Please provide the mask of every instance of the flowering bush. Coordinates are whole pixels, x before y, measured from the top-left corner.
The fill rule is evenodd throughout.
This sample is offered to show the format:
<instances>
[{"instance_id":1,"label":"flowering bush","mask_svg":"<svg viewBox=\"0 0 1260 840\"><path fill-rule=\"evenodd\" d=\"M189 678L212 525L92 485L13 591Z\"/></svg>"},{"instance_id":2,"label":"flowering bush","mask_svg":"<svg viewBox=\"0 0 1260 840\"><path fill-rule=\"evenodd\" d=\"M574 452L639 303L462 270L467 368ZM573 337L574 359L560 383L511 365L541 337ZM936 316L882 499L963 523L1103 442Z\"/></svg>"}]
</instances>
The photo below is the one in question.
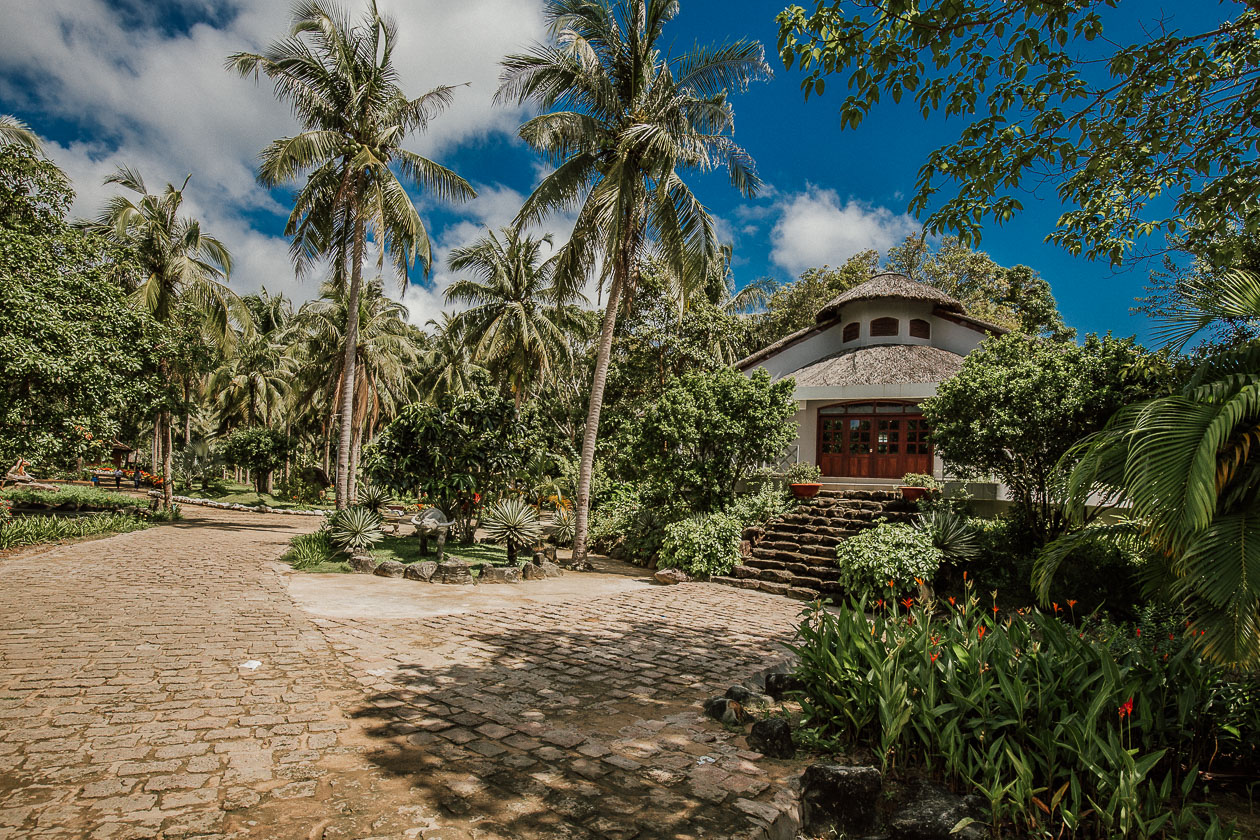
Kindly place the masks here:
<instances>
[{"instance_id":1,"label":"flowering bush","mask_svg":"<svg viewBox=\"0 0 1260 840\"><path fill-rule=\"evenodd\" d=\"M882 523L840 542L836 550L837 564L841 570L839 580L850 593L867 594L880 592L890 580L901 581L907 585L916 579L931 583L945 555L934 545L930 534L910 526Z\"/></svg>"},{"instance_id":2,"label":"flowering bush","mask_svg":"<svg viewBox=\"0 0 1260 840\"><path fill-rule=\"evenodd\" d=\"M1195 802L1197 770L1213 758L1220 739L1236 726L1256 726L1255 716L1228 718L1203 713L1237 698L1237 679L1199 659L1184 632L1142 637L1140 628L1081 628L1034 610L1005 613L973 596L970 585L939 611L908 598L859 599L832 613L815 606L805 615L796 644L804 726L825 744L872 749L888 770L910 767L981 795L987 802L993 836L1185 840L1230 837L1208 806ZM1054 611L1070 616L1075 601Z\"/></svg>"}]
</instances>

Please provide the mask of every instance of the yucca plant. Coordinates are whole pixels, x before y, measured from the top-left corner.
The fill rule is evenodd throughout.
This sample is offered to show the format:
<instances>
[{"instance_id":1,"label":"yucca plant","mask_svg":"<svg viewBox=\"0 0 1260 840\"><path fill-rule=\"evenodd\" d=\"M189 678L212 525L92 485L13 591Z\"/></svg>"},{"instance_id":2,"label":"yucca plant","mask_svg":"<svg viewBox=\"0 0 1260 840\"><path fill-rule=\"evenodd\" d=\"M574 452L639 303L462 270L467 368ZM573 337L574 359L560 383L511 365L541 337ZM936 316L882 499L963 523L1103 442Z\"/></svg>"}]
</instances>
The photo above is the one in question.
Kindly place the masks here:
<instances>
[{"instance_id":1,"label":"yucca plant","mask_svg":"<svg viewBox=\"0 0 1260 840\"><path fill-rule=\"evenodd\" d=\"M363 507L352 507L339 512L330 518L329 534L332 542L341 549L353 555L366 551L384 537L381 527L381 517L373 511Z\"/></svg>"},{"instance_id":2,"label":"yucca plant","mask_svg":"<svg viewBox=\"0 0 1260 840\"><path fill-rule=\"evenodd\" d=\"M534 544L541 536L541 527L537 511L521 498L507 498L499 501L482 516L482 524L488 538L497 543L505 544L509 566L517 563L517 551L519 547Z\"/></svg>"},{"instance_id":3,"label":"yucca plant","mask_svg":"<svg viewBox=\"0 0 1260 840\"><path fill-rule=\"evenodd\" d=\"M975 558L979 552L979 545L974 529L964 514L949 508L937 508L924 513L915 521L915 527L927 535L935 547L943 554L946 561L957 563Z\"/></svg>"},{"instance_id":4,"label":"yucca plant","mask_svg":"<svg viewBox=\"0 0 1260 840\"><path fill-rule=\"evenodd\" d=\"M573 539L575 531L575 517L573 511L569 508L562 506L555 511L552 520L554 528L552 536L558 546L569 546Z\"/></svg>"},{"instance_id":5,"label":"yucca plant","mask_svg":"<svg viewBox=\"0 0 1260 840\"><path fill-rule=\"evenodd\" d=\"M358 495L357 506L374 512L379 515L383 514L385 506L392 502L393 498L390 492L382 486L374 484L366 484L359 491Z\"/></svg>"}]
</instances>

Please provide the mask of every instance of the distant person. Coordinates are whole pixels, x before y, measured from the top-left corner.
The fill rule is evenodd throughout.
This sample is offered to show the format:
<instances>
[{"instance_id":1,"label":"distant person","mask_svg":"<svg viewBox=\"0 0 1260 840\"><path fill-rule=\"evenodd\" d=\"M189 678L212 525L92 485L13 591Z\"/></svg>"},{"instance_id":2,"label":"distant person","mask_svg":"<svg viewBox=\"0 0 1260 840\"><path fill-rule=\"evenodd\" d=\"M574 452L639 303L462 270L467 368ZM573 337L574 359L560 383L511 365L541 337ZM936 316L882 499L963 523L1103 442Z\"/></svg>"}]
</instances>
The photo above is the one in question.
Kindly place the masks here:
<instances>
[{"instance_id":1,"label":"distant person","mask_svg":"<svg viewBox=\"0 0 1260 840\"><path fill-rule=\"evenodd\" d=\"M94 471L92 474L91 480L93 487L99 488L100 482L99 475Z\"/></svg>"},{"instance_id":2,"label":"distant person","mask_svg":"<svg viewBox=\"0 0 1260 840\"><path fill-rule=\"evenodd\" d=\"M141 471L138 467L133 470L133 476L134 486L135 490L140 490L141 486Z\"/></svg>"},{"instance_id":3,"label":"distant person","mask_svg":"<svg viewBox=\"0 0 1260 840\"><path fill-rule=\"evenodd\" d=\"M113 474L116 489L121 489L122 470L120 468L116 468Z\"/></svg>"}]
</instances>

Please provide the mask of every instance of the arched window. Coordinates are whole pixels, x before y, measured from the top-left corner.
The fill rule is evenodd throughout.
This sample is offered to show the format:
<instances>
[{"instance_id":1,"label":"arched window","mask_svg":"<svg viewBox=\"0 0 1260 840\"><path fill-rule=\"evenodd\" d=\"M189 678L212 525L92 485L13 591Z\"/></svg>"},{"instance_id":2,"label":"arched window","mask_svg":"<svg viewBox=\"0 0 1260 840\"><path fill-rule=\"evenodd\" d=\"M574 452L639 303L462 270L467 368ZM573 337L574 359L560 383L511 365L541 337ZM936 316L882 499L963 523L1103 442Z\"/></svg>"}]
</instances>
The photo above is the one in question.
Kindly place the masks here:
<instances>
[{"instance_id":1,"label":"arched window","mask_svg":"<svg viewBox=\"0 0 1260 840\"><path fill-rule=\"evenodd\" d=\"M921 319L912 319L909 324L909 335L916 338L927 339L931 339L931 326L928 321Z\"/></svg>"},{"instance_id":2,"label":"arched window","mask_svg":"<svg viewBox=\"0 0 1260 840\"><path fill-rule=\"evenodd\" d=\"M860 322L853 322L844 326L842 334L842 341L846 343L857 339L860 334Z\"/></svg>"},{"instance_id":3,"label":"arched window","mask_svg":"<svg viewBox=\"0 0 1260 840\"><path fill-rule=\"evenodd\" d=\"M896 318L888 317L884 317L875 319L871 321L869 334L873 337L882 336L896 336L899 332L899 323Z\"/></svg>"}]
</instances>

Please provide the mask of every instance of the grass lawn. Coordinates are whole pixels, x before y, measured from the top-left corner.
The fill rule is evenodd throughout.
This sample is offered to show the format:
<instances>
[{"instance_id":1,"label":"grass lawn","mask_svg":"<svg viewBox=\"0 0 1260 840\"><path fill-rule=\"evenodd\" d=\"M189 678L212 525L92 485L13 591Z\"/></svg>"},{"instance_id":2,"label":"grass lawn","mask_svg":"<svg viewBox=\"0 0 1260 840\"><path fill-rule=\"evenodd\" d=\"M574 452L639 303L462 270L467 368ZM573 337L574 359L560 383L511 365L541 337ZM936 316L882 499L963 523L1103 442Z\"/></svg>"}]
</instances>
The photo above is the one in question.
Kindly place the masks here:
<instances>
[{"instance_id":1,"label":"grass lawn","mask_svg":"<svg viewBox=\"0 0 1260 840\"><path fill-rule=\"evenodd\" d=\"M405 536L387 536L376 545L370 553L376 561L394 560L404 563L410 563L426 560L436 560L436 539L430 539L430 554L421 555L419 539L413 535ZM507 565L506 549L498 545L485 543L470 545L447 542L444 552L448 558L463 560L471 565L479 565L488 563L494 565ZM518 561L528 559L528 553L522 551L518 553Z\"/></svg>"}]
</instances>

